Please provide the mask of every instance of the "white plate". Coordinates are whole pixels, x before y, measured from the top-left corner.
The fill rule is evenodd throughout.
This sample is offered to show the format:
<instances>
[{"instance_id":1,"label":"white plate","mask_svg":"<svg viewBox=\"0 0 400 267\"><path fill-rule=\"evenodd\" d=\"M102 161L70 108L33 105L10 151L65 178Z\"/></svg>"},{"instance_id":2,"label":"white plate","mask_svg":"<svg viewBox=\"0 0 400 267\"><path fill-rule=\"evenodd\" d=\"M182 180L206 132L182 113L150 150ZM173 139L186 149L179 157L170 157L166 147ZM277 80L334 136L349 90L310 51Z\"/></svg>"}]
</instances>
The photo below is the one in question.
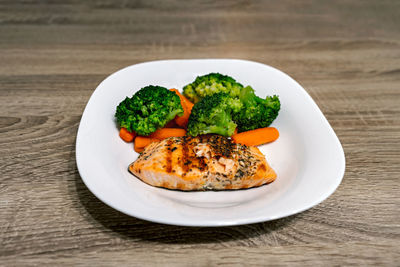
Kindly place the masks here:
<instances>
[{"instance_id":1,"label":"white plate","mask_svg":"<svg viewBox=\"0 0 400 267\"><path fill-rule=\"evenodd\" d=\"M84 182L91 192L108 205L128 215L150 221L168 224L190 226L221 226L247 224L277 219L303 211L317 205L333 193L340 183L344 174L345 166L344 152L338 139L333 130L314 101L299 84L283 72L266 65L250 61L227 59L201 59L199 60L172 60L148 62L127 67L113 74L104 80L93 93L83 113L78 132L76 146L76 156L79 172ZM259 147L278 176L273 183L253 189L234 191L225 191L187 192L168 190L147 185L129 173L127 169L129 164L137 159L138 154L134 152L132 143L125 143L119 138L114 116L116 107L126 96L130 96L142 87L149 85L158 85L181 90L183 86L193 81L196 76L216 72L231 76L244 85L251 85L261 97L276 94L280 96L281 110L273 125L281 132L278 141Z\"/></svg>"}]
</instances>

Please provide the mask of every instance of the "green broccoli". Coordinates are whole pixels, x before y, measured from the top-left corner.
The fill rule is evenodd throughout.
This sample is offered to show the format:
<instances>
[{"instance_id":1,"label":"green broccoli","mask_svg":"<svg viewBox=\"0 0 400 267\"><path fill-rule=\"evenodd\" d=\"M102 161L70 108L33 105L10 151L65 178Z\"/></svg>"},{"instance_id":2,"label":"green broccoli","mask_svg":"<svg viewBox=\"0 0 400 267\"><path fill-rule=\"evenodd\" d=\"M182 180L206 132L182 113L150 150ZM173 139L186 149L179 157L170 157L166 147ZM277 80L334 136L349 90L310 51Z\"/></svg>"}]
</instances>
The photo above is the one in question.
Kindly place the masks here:
<instances>
[{"instance_id":1,"label":"green broccoli","mask_svg":"<svg viewBox=\"0 0 400 267\"><path fill-rule=\"evenodd\" d=\"M231 136L233 133L237 125L232 121L232 113L239 112L242 107L241 100L232 98L228 94L222 93L217 93L210 96L204 97L201 101L194 105L189 118L187 133L188 135L195 136L202 134L207 134L211 133L218 134L225 136Z\"/></svg>"},{"instance_id":2,"label":"green broccoli","mask_svg":"<svg viewBox=\"0 0 400 267\"><path fill-rule=\"evenodd\" d=\"M206 96L212 95L216 93L223 92L228 94L232 97L237 97L244 86L231 77L217 73L211 73L206 75L200 76L197 77L194 82L187 85L183 87L183 93L188 99L194 103L196 103Z\"/></svg>"},{"instance_id":3,"label":"green broccoli","mask_svg":"<svg viewBox=\"0 0 400 267\"><path fill-rule=\"evenodd\" d=\"M179 116L183 115L183 108L181 104L179 96L175 93L163 87L150 85L141 89L130 98L126 97L118 106L116 110L115 116L120 127L124 127L130 131L134 131L139 135L147 136L155 131L159 128L163 127L177 115Z\"/></svg>"},{"instance_id":4,"label":"green broccoli","mask_svg":"<svg viewBox=\"0 0 400 267\"><path fill-rule=\"evenodd\" d=\"M250 86L246 86L240 93L239 98L243 102L243 107L240 111L233 114L233 118L234 122L238 124L238 132L242 132L259 128L268 127L275 119L278 115L280 108L280 102L278 96L267 96L265 100L255 95L254 90Z\"/></svg>"}]
</instances>

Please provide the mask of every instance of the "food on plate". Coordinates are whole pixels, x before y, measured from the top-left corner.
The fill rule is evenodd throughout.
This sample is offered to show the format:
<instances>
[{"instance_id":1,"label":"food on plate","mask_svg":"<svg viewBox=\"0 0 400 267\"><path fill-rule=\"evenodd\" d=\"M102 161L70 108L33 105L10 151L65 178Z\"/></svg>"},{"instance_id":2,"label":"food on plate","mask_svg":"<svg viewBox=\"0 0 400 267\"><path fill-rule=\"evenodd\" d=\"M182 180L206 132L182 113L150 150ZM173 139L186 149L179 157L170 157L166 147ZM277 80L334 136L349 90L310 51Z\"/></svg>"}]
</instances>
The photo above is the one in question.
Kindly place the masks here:
<instances>
[{"instance_id":1,"label":"food on plate","mask_svg":"<svg viewBox=\"0 0 400 267\"><path fill-rule=\"evenodd\" d=\"M201 101L195 104L190 115L187 130L188 135L193 136L210 133L223 135L224 136L232 136L237 125L232 119L233 113L241 111L242 105L240 99L233 98L226 94L221 92L212 95L204 97Z\"/></svg>"},{"instance_id":2,"label":"food on plate","mask_svg":"<svg viewBox=\"0 0 400 267\"><path fill-rule=\"evenodd\" d=\"M280 101L277 95L272 96L268 96L264 99L259 97L254 94L254 89L247 85L240 93L239 98L242 102L243 106L240 111L233 114L233 119L238 127L238 132L242 132L256 129L261 128L268 127L276 118L280 109Z\"/></svg>"},{"instance_id":3,"label":"food on plate","mask_svg":"<svg viewBox=\"0 0 400 267\"><path fill-rule=\"evenodd\" d=\"M184 110L184 114L181 116L176 116L174 120L178 126L186 128L191 111L194 105L193 103L192 103L176 89L169 89L174 92L179 96L181 103L182 106Z\"/></svg>"},{"instance_id":4,"label":"food on plate","mask_svg":"<svg viewBox=\"0 0 400 267\"><path fill-rule=\"evenodd\" d=\"M167 123L164 127L165 128L178 128L181 127L177 124L176 124L175 120L171 120L171 121Z\"/></svg>"},{"instance_id":5,"label":"food on plate","mask_svg":"<svg viewBox=\"0 0 400 267\"><path fill-rule=\"evenodd\" d=\"M171 137L176 137L185 136L186 132L186 130L178 128L162 128L157 130L148 136L137 136L134 143L134 150L139 153L143 152L144 148L150 144L154 142L158 142L164 139Z\"/></svg>"},{"instance_id":6,"label":"food on plate","mask_svg":"<svg viewBox=\"0 0 400 267\"><path fill-rule=\"evenodd\" d=\"M144 136L137 136L135 139L134 146L134 150L139 153L143 152L144 148L152 143L161 141L160 140L160 139L153 138Z\"/></svg>"},{"instance_id":7,"label":"food on plate","mask_svg":"<svg viewBox=\"0 0 400 267\"><path fill-rule=\"evenodd\" d=\"M218 73L210 73L205 75L196 77L195 81L183 87L183 95L187 97L191 102L196 103L206 96L210 96L216 93L220 93L220 92L228 94L232 97L237 97L244 86L236 81L236 80L229 76Z\"/></svg>"},{"instance_id":8,"label":"food on plate","mask_svg":"<svg viewBox=\"0 0 400 267\"><path fill-rule=\"evenodd\" d=\"M248 146L256 146L264 144L275 141L279 136L279 132L276 128L272 127L268 127L264 128L260 128L253 130L243 132L234 134L231 137L231 138L233 142Z\"/></svg>"},{"instance_id":9,"label":"food on plate","mask_svg":"<svg viewBox=\"0 0 400 267\"><path fill-rule=\"evenodd\" d=\"M190 190L216 190L250 188L272 182L276 179L276 174L273 169L269 166L263 154L255 147L250 147L232 142L229 138L218 135L203 135L195 137L186 136L182 137L171 137L158 142L154 142L147 146L137 160L129 166L129 171L143 181L153 186L162 187L171 189Z\"/></svg>"},{"instance_id":10,"label":"food on plate","mask_svg":"<svg viewBox=\"0 0 400 267\"><path fill-rule=\"evenodd\" d=\"M162 140L169 137L176 137L185 136L186 134L186 130L179 128L163 128L156 130L156 131L149 135L149 137Z\"/></svg>"},{"instance_id":11,"label":"food on plate","mask_svg":"<svg viewBox=\"0 0 400 267\"><path fill-rule=\"evenodd\" d=\"M250 86L245 87L230 76L214 73L209 74L197 77L194 82L185 86L182 94L176 89L169 89L159 86L150 85L141 89L130 98L126 98L118 105L115 116L120 127L119 135L126 142L134 142L134 151L141 153L136 161L129 166L129 171L150 185L172 189L189 190L215 190L247 188L261 185L274 181L277 176L268 164L264 156L256 146L274 141L280 136L277 129L269 126L276 118L280 109L280 101L278 96L268 96L264 99L257 96Z\"/></svg>"},{"instance_id":12,"label":"food on plate","mask_svg":"<svg viewBox=\"0 0 400 267\"><path fill-rule=\"evenodd\" d=\"M120 130L119 135L121 138L122 139L126 142L132 142L136 136L136 133L134 132L130 132L125 128L122 127Z\"/></svg>"},{"instance_id":13,"label":"food on plate","mask_svg":"<svg viewBox=\"0 0 400 267\"><path fill-rule=\"evenodd\" d=\"M267 127L276 119L280 109L280 101L278 96L268 96L264 99L256 96L252 87L248 86L244 87L231 77L217 73L212 73L202 76L198 76L193 83L186 85L183 90L183 94L195 103L196 113L189 117L188 130L188 134L194 136L199 134L212 133L221 134L228 137L232 132L233 123L237 125L238 132L242 132L255 129ZM211 97L222 93L226 94L230 98L237 103L241 101L241 107L237 109L237 105L230 111L229 122L226 126L227 130L222 133L218 132L220 127L215 131L212 129L202 130L193 129L193 123L190 122L197 113L198 105L205 106L202 102L208 99L213 99L213 105L218 105L216 100ZM209 115L211 116L215 114L214 109L207 109L201 112L202 117ZM218 124L219 127L220 123L215 122L210 125ZM224 98L224 103L227 102ZM204 127L199 128L203 129Z\"/></svg>"},{"instance_id":14,"label":"food on plate","mask_svg":"<svg viewBox=\"0 0 400 267\"><path fill-rule=\"evenodd\" d=\"M163 127L177 116L182 116L184 112L179 96L175 93L163 87L150 85L141 89L130 98L126 97L118 106L116 111L115 116L120 127L126 128L129 132L133 131L142 136L147 136L154 132L158 129Z\"/></svg>"}]
</instances>

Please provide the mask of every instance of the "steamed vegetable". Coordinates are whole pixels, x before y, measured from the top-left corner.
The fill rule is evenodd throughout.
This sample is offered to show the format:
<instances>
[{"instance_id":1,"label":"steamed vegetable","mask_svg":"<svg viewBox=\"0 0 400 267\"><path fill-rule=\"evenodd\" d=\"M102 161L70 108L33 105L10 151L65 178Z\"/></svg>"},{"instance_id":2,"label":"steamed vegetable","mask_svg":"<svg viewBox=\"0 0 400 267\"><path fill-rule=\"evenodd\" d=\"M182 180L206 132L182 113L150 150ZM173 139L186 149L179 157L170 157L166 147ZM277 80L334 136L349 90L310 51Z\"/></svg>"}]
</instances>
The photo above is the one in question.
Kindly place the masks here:
<instances>
[{"instance_id":1,"label":"steamed vegetable","mask_svg":"<svg viewBox=\"0 0 400 267\"><path fill-rule=\"evenodd\" d=\"M181 103L182 106L184 110L184 114L181 116L176 116L175 119L176 124L182 127L186 128L191 111L194 105L193 103L192 103L176 89L169 89L174 92L179 96Z\"/></svg>"},{"instance_id":2,"label":"steamed vegetable","mask_svg":"<svg viewBox=\"0 0 400 267\"><path fill-rule=\"evenodd\" d=\"M233 141L233 142L238 143L249 146L256 146L271 142L276 140L279 136L279 132L276 128L272 127L267 127L265 128L261 128L235 134L231 137Z\"/></svg>"},{"instance_id":3,"label":"steamed vegetable","mask_svg":"<svg viewBox=\"0 0 400 267\"><path fill-rule=\"evenodd\" d=\"M179 96L175 93L163 87L150 85L141 89L130 98L128 97L119 104L116 111L115 116L120 127L126 128L130 132L135 131L138 135L147 136L154 132L158 129L164 127L167 123L175 118L175 116L182 116L184 112Z\"/></svg>"},{"instance_id":4,"label":"steamed vegetable","mask_svg":"<svg viewBox=\"0 0 400 267\"><path fill-rule=\"evenodd\" d=\"M154 142L158 142L161 140L153 138L144 136L137 136L135 139L134 146L134 150L139 153L143 152L144 148L150 144Z\"/></svg>"},{"instance_id":5,"label":"steamed vegetable","mask_svg":"<svg viewBox=\"0 0 400 267\"><path fill-rule=\"evenodd\" d=\"M206 96L210 96L214 94L222 92L227 94L231 97L237 97L240 93L243 86L230 76L224 75L217 73L208 73L210 74L196 77L195 81L183 87L183 95L187 97L192 103L197 103Z\"/></svg>"},{"instance_id":6,"label":"steamed vegetable","mask_svg":"<svg viewBox=\"0 0 400 267\"><path fill-rule=\"evenodd\" d=\"M179 128L162 128L157 130L149 136L149 137L162 140L167 138L170 137L178 137L185 136L186 134L186 130Z\"/></svg>"},{"instance_id":7,"label":"steamed vegetable","mask_svg":"<svg viewBox=\"0 0 400 267\"><path fill-rule=\"evenodd\" d=\"M239 96L240 101L242 102L243 106L239 112L234 113L233 118L234 122L238 125L238 133L255 129L268 127L276 118L280 109L280 102L278 96L268 96L264 99L259 97L255 95L254 90L250 86L246 86L248 87L243 88Z\"/></svg>"},{"instance_id":8,"label":"steamed vegetable","mask_svg":"<svg viewBox=\"0 0 400 267\"><path fill-rule=\"evenodd\" d=\"M232 119L232 113L241 111L242 105L240 99L235 99L224 93L217 93L210 96L204 97L201 101L194 105L189 119L187 133L188 135L195 136L202 134L207 134L211 133L218 134L225 136L231 136L234 132L237 125Z\"/></svg>"},{"instance_id":9,"label":"steamed vegetable","mask_svg":"<svg viewBox=\"0 0 400 267\"><path fill-rule=\"evenodd\" d=\"M134 139L136 135L136 133L134 132L130 132L125 128L121 128L119 134L119 135L121 138L122 139L126 142L132 142Z\"/></svg>"}]
</instances>

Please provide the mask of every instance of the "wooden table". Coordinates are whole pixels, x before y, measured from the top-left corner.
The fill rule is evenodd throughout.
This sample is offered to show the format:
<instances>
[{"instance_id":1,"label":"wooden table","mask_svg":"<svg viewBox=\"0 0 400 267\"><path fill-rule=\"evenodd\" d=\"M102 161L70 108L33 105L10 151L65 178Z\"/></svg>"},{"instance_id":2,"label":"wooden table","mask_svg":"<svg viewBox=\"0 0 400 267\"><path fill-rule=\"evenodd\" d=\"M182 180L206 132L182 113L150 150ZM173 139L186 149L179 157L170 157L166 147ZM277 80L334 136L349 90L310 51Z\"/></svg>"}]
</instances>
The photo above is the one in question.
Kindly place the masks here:
<instances>
[{"instance_id":1,"label":"wooden table","mask_svg":"<svg viewBox=\"0 0 400 267\"><path fill-rule=\"evenodd\" d=\"M400 8L400 1L200 1L117 1L107 0L86 2L72 1L55 1L0 1L0 8L0 237L0 265L96 265L178 265L187 266L236 265L400 265L400 257ZM301 83L318 104L342 142L346 156L346 172L342 183L334 194L321 204L303 213L275 221L243 226L216 228L189 228L156 224L123 215L99 201L84 185L78 173L75 161L75 139L82 112L92 92L105 77L123 67L141 62L168 58L241 58L266 63L284 71Z\"/></svg>"}]
</instances>

